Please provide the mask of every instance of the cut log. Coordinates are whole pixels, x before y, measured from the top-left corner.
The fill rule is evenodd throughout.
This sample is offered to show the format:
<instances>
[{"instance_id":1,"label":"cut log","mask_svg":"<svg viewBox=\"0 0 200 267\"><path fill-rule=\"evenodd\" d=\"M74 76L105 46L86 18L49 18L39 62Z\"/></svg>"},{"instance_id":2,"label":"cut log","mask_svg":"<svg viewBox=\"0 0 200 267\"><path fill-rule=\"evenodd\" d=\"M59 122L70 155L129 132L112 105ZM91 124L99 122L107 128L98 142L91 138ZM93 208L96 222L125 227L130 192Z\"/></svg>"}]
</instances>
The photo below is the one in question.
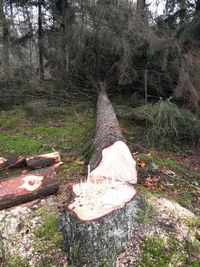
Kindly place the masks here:
<instances>
[{"instance_id":1,"label":"cut log","mask_svg":"<svg viewBox=\"0 0 200 267\"><path fill-rule=\"evenodd\" d=\"M73 188L74 200L67 206L67 210L63 211L61 222L61 231L63 232L66 251L68 252L70 260L78 266L95 266L103 264L110 266L115 266L114 260L119 251L124 250L126 247L133 227L138 224L138 214L144 211L145 203L138 194L134 185L137 181L136 163L132 156L130 151L126 144L122 134L112 105L107 96L105 88L102 84L98 97L97 104L97 115L95 141L94 143L95 151L90 161L87 180L74 185Z\"/></svg>"},{"instance_id":2,"label":"cut log","mask_svg":"<svg viewBox=\"0 0 200 267\"><path fill-rule=\"evenodd\" d=\"M29 157L26 158L26 162L27 166L28 167L32 169L46 168L47 167L60 162L60 154L57 152L53 152L55 153L50 153L42 155Z\"/></svg>"},{"instance_id":3,"label":"cut log","mask_svg":"<svg viewBox=\"0 0 200 267\"><path fill-rule=\"evenodd\" d=\"M21 156L8 156L6 157L0 157L0 169L9 168L15 168L22 167L26 165L25 158Z\"/></svg>"},{"instance_id":4,"label":"cut log","mask_svg":"<svg viewBox=\"0 0 200 267\"><path fill-rule=\"evenodd\" d=\"M36 199L55 193L58 189L58 183L56 173L54 168L50 167L30 172L26 174L5 179L0 181L0 210L7 208Z\"/></svg>"},{"instance_id":5,"label":"cut log","mask_svg":"<svg viewBox=\"0 0 200 267\"><path fill-rule=\"evenodd\" d=\"M95 151L90 161L91 171L92 169L90 176L101 176L109 178L125 181L133 184L137 183L137 178L136 163L131 154L126 144L123 136L113 107L107 96L105 87L102 83L97 102L97 113L96 128L95 141L94 143L95 147Z\"/></svg>"}]
</instances>

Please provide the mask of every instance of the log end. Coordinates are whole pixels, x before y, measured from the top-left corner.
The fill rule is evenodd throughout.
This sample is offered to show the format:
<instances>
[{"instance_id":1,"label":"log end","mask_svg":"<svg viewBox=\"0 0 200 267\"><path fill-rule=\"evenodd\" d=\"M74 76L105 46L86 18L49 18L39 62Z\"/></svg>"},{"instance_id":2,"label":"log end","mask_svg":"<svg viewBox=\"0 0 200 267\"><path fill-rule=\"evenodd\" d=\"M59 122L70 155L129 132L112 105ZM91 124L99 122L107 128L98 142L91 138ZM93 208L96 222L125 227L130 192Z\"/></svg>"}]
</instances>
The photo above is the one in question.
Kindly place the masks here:
<instances>
[{"instance_id":1,"label":"log end","mask_svg":"<svg viewBox=\"0 0 200 267\"><path fill-rule=\"evenodd\" d=\"M56 192L59 186L55 170L50 167L43 169L39 170L30 172L31 173L26 174L5 179L0 181L0 210L7 208L33 200Z\"/></svg>"}]
</instances>

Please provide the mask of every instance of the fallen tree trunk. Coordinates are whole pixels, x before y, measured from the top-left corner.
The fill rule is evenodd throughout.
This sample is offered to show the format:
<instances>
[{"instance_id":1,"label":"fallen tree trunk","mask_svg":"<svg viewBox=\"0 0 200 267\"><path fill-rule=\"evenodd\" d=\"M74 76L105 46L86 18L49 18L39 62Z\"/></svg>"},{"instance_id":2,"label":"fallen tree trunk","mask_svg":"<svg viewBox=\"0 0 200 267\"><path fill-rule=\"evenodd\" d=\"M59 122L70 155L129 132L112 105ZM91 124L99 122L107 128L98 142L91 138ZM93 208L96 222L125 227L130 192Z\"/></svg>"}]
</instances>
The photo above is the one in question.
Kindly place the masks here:
<instances>
[{"instance_id":1,"label":"fallen tree trunk","mask_svg":"<svg viewBox=\"0 0 200 267\"><path fill-rule=\"evenodd\" d=\"M54 168L50 167L30 172L26 174L5 179L0 181L0 210L7 208L36 199L55 193L58 189L58 183L56 173Z\"/></svg>"},{"instance_id":2,"label":"fallen tree trunk","mask_svg":"<svg viewBox=\"0 0 200 267\"><path fill-rule=\"evenodd\" d=\"M79 266L86 264L93 266L102 263L114 266L114 262L117 254L126 248L129 239L131 235L131 229L138 224L138 214L144 213L145 208L145 203L138 194L133 184L137 183L137 177L136 164L127 146L123 137L112 105L107 96L106 91L104 86L102 86L98 96L97 107L96 136L95 134L95 151L90 162L87 181L78 183L73 186L74 199L68 206L67 210L63 212L60 226L64 236L65 247L72 262Z\"/></svg>"},{"instance_id":3,"label":"fallen tree trunk","mask_svg":"<svg viewBox=\"0 0 200 267\"><path fill-rule=\"evenodd\" d=\"M52 165L60 162L60 154L57 152L53 152L55 153L50 153L36 156L28 157L26 159L26 163L27 167L34 169L45 168Z\"/></svg>"},{"instance_id":4,"label":"fallen tree trunk","mask_svg":"<svg viewBox=\"0 0 200 267\"><path fill-rule=\"evenodd\" d=\"M16 168L25 166L26 164L25 158L21 156L8 156L6 157L0 157L0 169L9 168Z\"/></svg>"},{"instance_id":5,"label":"fallen tree trunk","mask_svg":"<svg viewBox=\"0 0 200 267\"><path fill-rule=\"evenodd\" d=\"M54 153L50 153L36 156L26 157L27 158L20 156L14 156L0 157L0 169L8 168L12 168L27 167L33 169L45 168L47 167L61 162L60 156L59 152L52 152Z\"/></svg>"}]
</instances>

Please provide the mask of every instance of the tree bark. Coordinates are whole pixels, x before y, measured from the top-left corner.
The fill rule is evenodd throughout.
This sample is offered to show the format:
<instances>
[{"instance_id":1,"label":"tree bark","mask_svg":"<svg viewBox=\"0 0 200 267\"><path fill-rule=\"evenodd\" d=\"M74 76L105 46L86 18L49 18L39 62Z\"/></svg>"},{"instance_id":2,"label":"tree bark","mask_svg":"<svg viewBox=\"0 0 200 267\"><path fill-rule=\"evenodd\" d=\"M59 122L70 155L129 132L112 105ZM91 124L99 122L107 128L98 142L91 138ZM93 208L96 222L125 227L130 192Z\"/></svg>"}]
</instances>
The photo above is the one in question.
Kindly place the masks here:
<instances>
[{"instance_id":1,"label":"tree bark","mask_svg":"<svg viewBox=\"0 0 200 267\"><path fill-rule=\"evenodd\" d=\"M9 52L10 54L9 47L9 23L6 18L4 11L3 5L3 1L1 0L0 1L0 19L2 22L2 39L3 51L2 60L3 64L4 80L5 78L8 82L10 78L10 57Z\"/></svg>"},{"instance_id":2,"label":"tree bark","mask_svg":"<svg viewBox=\"0 0 200 267\"><path fill-rule=\"evenodd\" d=\"M199 14L200 10L200 0L196 0L196 7L195 8L196 12L198 12Z\"/></svg>"},{"instance_id":3,"label":"tree bark","mask_svg":"<svg viewBox=\"0 0 200 267\"><path fill-rule=\"evenodd\" d=\"M43 25L42 20L43 22L42 15L42 10L43 0L38 0L38 40L39 56L39 71L40 79L43 80L44 80L44 52L43 35Z\"/></svg>"},{"instance_id":4,"label":"tree bark","mask_svg":"<svg viewBox=\"0 0 200 267\"><path fill-rule=\"evenodd\" d=\"M51 167L45 168L40 170L29 172L28 174L17 176L2 180L0 180L0 210L14 206L20 204L49 195L56 192L58 189L58 183L55 170Z\"/></svg>"},{"instance_id":5,"label":"tree bark","mask_svg":"<svg viewBox=\"0 0 200 267\"><path fill-rule=\"evenodd\" d=\"M95 149L95 151L91 158L90 162L91 170L92 170L97 167L97 166L102 158L102 150L117 141L124 141L124 139L113 107L107 96L105 85L102 82L98 96L97 103L97 113L95 139L94 143Z\"/></svg>"},{"instance_id":6,"label":"tree bark","mask_svg":"<svg viewBox=\"0 0 200 267\"><path fill-rule=\"evenodd\" d=\"M27 158L20 156L14 156L0 157L0 169L8 168L12 168L27 167L33 169L45 168L52 165L59 163L62 164L60 157L60 154L57 152L52 152L54 153L50 153L36 156L27 157Z\"/></svg>"},{"instance_id":7,"label":"tree bark","mask_svg":"<svg viewBox=\"0 0 200 267\"><path fill-rule=\"evenodd\" d=\"M63 234L64 244L64 250L68 253L69 259L73 266L79 267L86 266L107 266L112 267L116 266L115 262L118 255L128 246L128 242L131 238L132 230L139 225L140 219L145 215L146 205L141 196L137 195L134 199L126 204L123 208L115 210L112 213L97 220L89 221L82 221L78 220L76 215L73 212L65 211L61 214L60 229Z\"/></svg>"},{"instance_id":8,"label":"tree bark","mask_svg":"<svg viewBox=\"0 0 200 267\"><path fill-rule=\"evenodd\" d=\"M137 0L136 13L138 17L142 19L144 14L145 4L145 0Z\"/></svg>"},{"instance_id":9,"label":"tree bark","mask_svg":"<svg viewBox=\"0 0 200 267\"><path fill-rule=\"evenodd\" d=\"M24 157L20 156L8 156L6 157L0 157L0 169L9 168L16 168L26 166L26 162Z\"/></svg>"},{"instance_id":10,"label":"tree bark","mask_svg":"<svg viewBox=\"0 0 200 267\"><path fill-rule=\"evenodd\" d=\"M108 266L115 266L114 262L117 254L126 248L130 237L132 228L138 224L138 214L145 213L145 203L138 194L133 184L137 182L136 164L126 144L122 134L112 105L107 96L105 86L102 82L97 103L97 111L96 132L94 145L95 151L91 159L87 180L86 182L81 182L73 186L73 201L67 206L67 210L63 211L60 227L64 237L65 248L69 255L71 262L77 266L97 266L97 264L108 264Z\"/></svg>"},{"instance_id":11,"label":"tree bark","mask_svg":"<svg viewBox=\"0 0 200 267\"><path fill-rule=\"evenodd\" d=\"M55 153L51 153L37 156L27 157L26 159L26 163L27 167L34 169L44 168L60 162L60 156L58 152L53 152Z\"/></svg>"}]
</instances>

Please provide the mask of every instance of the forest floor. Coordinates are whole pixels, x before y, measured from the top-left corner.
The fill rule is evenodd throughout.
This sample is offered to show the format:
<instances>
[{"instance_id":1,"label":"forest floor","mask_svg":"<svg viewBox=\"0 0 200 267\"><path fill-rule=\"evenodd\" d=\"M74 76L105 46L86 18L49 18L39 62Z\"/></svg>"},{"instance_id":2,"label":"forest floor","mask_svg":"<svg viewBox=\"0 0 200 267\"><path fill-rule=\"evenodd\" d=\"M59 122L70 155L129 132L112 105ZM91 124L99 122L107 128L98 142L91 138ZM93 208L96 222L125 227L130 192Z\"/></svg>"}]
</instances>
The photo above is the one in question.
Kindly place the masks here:
<instances>
[{"instance_id":1,"label":"forest floor","mask_svg":"<svg viewBox=\"0 0 200 267\"><path fill-rule=\"evenodd\" d=\"M86 164L91 155L91 145L95 129L95 110L84 104L74 105L63 108L51 108L42 116L32 116L22 109L0 112L0 145L1 149L0 156L15 155L29 156L47 153L55 150L60 152L63 163L57 170L60 188L57 194L8 209L0 211L0 267L20 267L33 266L37 267L50 266L70 266L67 262L66 256L62 246L62 236L58 229L59 216L61 208L69 201L69 194L72 184L86 177ZM125 121L121 121L122 129L132 153L137 162L138 168L138 189L148 203L147 215L141 221L141 225L134 230L128 249L117 258L117 267L130 266L160 267L165 266L199 266L200 256L200 220L198 216L200 211L200 151L189 147L180 147L174 152L169 150L161 151L157 149L136 143L137 137L136 127ZM0 180L27 171L23 169L8 169L0 171Z\"/></svg>"}]
</instances>

